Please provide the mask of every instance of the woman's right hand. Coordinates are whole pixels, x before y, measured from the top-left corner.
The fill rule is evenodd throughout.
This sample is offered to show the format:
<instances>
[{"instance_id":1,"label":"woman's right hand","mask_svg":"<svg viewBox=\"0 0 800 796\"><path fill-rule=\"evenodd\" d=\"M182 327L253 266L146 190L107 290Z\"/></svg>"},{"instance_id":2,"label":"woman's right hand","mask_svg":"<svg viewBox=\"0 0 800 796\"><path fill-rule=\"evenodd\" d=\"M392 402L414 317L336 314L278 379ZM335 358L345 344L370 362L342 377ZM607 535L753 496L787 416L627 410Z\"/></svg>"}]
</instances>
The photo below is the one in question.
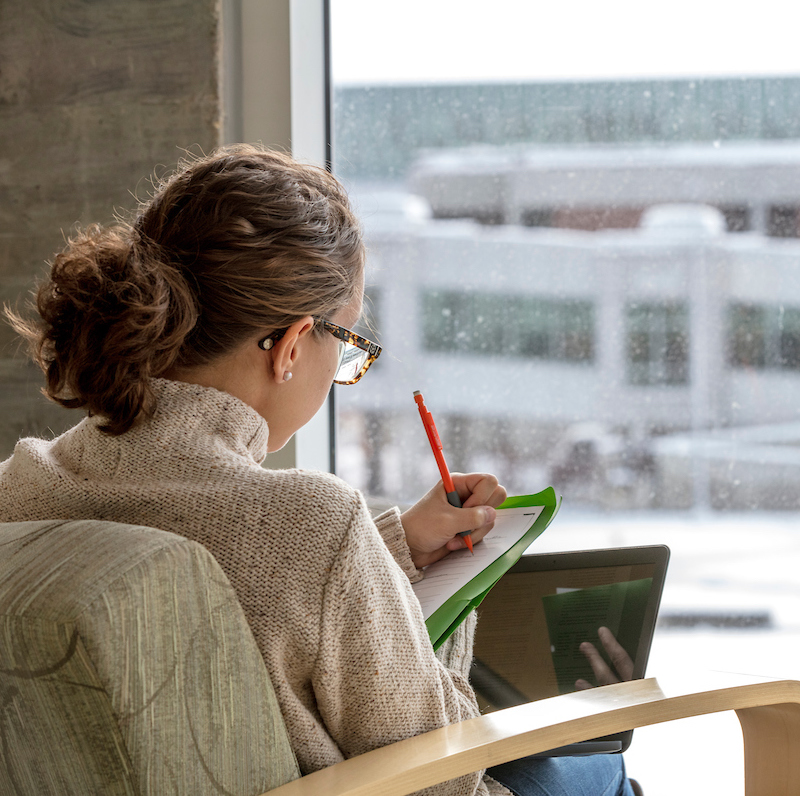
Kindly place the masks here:
<instances>
[{"instance_id":1,"label":"woman's right hand","mask_svg":"<svg viewBox=\"0 0 800 796\"><path fill-rule=\"evenodd\" d=\"M473 544L477 544L493 527L496 514L495 508L506 499L506 491L493 475L481 473L460 474L452 473L453 482L462 502L462 508L457 508L449 504L444 487L441 481L413 506L400 516L414 565L419 569L444 557L453 551L466 547L466 543L458 534L470 530Z\"/></svg>"}]
</instances>

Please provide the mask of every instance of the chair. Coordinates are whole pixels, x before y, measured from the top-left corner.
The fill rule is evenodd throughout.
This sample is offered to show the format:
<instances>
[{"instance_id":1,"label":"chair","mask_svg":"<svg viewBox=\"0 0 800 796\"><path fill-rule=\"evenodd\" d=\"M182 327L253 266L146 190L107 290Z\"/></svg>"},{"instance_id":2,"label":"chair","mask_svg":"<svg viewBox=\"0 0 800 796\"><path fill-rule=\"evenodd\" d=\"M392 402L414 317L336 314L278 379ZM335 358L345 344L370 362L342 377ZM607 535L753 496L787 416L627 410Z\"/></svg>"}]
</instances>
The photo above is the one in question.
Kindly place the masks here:
<instances>
[{"instance_id":1,"label":"chair","mask_svg":"<svg viewBox=\"0 0 800 796\"><path fill-rule=\"evenodd\" d=\"M739 716L745 739L745 783L748 796L800 793L800 764L794 754L800 734L800 683L727 675L692 679L647 679L544 700L446 727L369 753L301 778L265 667L228 580L204 547L167 532L106 521L50 521L0 524L0 792L4 794L229 794L284 796L398 796L488 766L583 739L678 718L734 708Z\"/></svg>"},{"instance_id":2,"label":"chair","mask_svg":"<svg viewBox=\"0 0 800 796\"><path fill-rule=\"evenodd\" d=\"M300 776L266 669L231 585L211 555L201 545L162 531L105 521L53 521L0 524L0 793L23 794L260 794Z\"/></svg>"}]
</instances>

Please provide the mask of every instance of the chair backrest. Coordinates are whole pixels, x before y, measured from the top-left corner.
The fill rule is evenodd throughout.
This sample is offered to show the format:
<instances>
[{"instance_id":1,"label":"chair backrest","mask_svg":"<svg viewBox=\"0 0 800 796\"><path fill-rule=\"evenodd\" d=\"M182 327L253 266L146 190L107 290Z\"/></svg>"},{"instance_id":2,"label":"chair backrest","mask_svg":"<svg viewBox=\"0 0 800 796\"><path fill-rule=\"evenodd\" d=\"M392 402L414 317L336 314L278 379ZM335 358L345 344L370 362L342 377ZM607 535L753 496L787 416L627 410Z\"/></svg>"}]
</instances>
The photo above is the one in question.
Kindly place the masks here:
<instances>
[{"instance_id":1,"label":"chair backrest","mask_svg":"<svg viewBox=\"0 0 800 796\"><path fill-rule=\"evenodd\" d=\"M201 545L160 530L108 522L56 520L0 524L0 771L0 792L16 794L163 794L255 796L300 776L265 665L233 590L216 561Z\"/></svg>"}]
</instances>

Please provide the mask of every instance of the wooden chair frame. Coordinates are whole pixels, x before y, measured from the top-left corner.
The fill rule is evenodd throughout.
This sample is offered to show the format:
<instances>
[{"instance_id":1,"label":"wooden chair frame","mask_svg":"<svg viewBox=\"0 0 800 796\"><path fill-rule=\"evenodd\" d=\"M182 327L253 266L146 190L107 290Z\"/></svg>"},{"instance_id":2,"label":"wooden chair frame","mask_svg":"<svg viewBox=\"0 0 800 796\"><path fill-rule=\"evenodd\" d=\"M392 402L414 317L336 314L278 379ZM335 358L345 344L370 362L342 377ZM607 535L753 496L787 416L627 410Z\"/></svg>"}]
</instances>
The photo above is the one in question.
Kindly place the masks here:
<instances>
[{"instance_id":1,"label":"wooden chair frame","mask_svg":"<svg viewBox=\"0 0 800 796\"><path fill-rule=\"evenodd\" d=\"M551 698L497 712L443 728L353 758L270 791L270 796L400 796L481 769L581 740L688 717L735 709L743 729L746 796L789 796L800 792L800 682L718 673L698 675L649 678Z\"/></svg>"}]
</instances>

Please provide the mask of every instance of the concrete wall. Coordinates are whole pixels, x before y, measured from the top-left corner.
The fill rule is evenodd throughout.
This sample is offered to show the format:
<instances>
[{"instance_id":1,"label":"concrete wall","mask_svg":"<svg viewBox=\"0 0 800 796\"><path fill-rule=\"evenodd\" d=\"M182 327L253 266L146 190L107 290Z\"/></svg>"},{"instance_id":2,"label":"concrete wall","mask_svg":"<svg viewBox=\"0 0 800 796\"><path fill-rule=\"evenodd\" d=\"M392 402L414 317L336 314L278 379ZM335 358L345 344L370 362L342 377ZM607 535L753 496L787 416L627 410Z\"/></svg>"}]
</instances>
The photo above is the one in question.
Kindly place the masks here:
<instances>
[{"instance_id":1,"label":"concrete wall","mask_svg":"<svg viewBox=\"0 0 800 796\"><path fill-rule=\"evenodd\" d=\"M111 221L114 210L134 207L132 194L145 195L152 172L172 168L185 148L209 151L220 142L222 118L220 87L220 14L217 0L104 0L0 0L0 300L14 304L28 292L75 225ZM19 435L56 433L79 420L81 415L61 409L37 396L42 376L26 363L8 326L0 325L0 461L9 455Z\"/></svg>"}]
</instances>

